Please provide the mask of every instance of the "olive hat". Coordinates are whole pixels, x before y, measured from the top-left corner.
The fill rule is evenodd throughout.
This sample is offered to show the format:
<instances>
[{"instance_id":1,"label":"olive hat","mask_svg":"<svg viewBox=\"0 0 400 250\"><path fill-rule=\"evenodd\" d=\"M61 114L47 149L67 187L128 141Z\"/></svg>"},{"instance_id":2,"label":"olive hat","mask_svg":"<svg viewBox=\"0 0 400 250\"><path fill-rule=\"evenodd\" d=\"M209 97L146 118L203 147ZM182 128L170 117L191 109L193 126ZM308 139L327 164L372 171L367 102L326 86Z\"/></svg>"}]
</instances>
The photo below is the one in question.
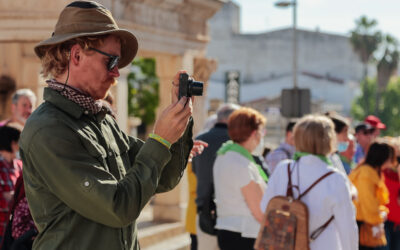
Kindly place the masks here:
<instances>
[{"instance_id":1,"label":"olive hat","mask_svg":"<svg viewBox=\"0 0 400 250\"><path fill-rule=\"evenodd\" d=\"M137 52L138 48L138 43L136 37L129 31L124 29L120 29L116 23L110 11L102 5L93 1L74 1L64 8L60 15L51 38L44 40L35 46L35 52L40 59L44 56L44 51L46 46L59 44L74 38L89 36L105 35L110 34L117 36L121 39L121 58L117 67L122 68L131 63Z\"/></svg>"}]
</instances>

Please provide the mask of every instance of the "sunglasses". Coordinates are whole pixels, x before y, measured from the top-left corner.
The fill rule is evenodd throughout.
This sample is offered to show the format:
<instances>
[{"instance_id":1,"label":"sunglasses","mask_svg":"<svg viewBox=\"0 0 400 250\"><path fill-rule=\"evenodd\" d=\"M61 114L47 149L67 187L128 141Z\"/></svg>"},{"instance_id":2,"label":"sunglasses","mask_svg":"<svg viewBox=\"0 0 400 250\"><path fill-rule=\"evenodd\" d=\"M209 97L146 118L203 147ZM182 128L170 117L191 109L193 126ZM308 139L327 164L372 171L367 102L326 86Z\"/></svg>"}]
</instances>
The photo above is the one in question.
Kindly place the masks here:
<instances>
[{"instance_id":1,"label":"sunglasses","mask_svg":"<svg viewBox=\"0 0 400 250\"><path fill-rule=\"evenodd\" d=\"M89 48L89 49L97 52L110 58L107 64L107 70L110 71L111 71L118 65L120 58L119 56L112 55L97 49L93 48Z\"/></svg>"}]
</instances>

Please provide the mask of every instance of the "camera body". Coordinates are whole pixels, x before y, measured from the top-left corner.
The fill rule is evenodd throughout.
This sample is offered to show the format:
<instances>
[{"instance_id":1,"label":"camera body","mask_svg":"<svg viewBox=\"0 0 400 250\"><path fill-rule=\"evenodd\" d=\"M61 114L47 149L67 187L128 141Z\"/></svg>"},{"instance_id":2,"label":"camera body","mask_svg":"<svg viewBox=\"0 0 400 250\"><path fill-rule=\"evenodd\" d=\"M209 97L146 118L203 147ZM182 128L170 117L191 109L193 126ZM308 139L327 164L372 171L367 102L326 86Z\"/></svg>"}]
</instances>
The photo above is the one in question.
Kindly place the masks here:
<instances>
[{"instance_id":1,"label":"camera body","mask_svg":"<svg viewBox=\"0 0 400 250\"><path fill-rule=\"evenodd\" d=\"M203 82L194 81L191 79L189 79L189 75L186 73L181 73L179 77L179 93L178 97L179 99L184 96L188 97L195 96L202 96L203 92Z\"/></svg>"}]
</instances>

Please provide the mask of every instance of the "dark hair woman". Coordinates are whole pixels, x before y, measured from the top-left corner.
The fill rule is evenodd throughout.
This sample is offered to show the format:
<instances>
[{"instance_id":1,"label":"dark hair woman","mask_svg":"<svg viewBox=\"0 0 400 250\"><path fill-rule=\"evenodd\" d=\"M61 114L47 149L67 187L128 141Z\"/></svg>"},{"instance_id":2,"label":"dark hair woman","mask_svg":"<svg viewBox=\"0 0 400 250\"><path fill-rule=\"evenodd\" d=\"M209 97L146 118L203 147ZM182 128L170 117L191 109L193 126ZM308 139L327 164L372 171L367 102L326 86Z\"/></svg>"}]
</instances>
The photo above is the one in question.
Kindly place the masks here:
<instances>
[{"instance_id":1,"label":"dark hair woman","mask_svg":"<svg viewBox=\"0 0 400 250\"><path fill-rule=\"evenodd\" d=\"M381 170L394 165L396 159L395 149L391 145L384 141L376 141L370 145L370 146L365 159L359 166L350 173L349 178L357 189L358 193L358 199L354 201L357 211L357 222L359 226L360 236L360 249L363 250L371 249L376 250L381 249L385 249L386 244L386 239L384 229L384 223L387 216L388 210L385 206L389 200L389 194L386 186L381 177Z\"/></svg>"},{"instance_id":2,"label":"dark hair woman","mask_svg":"<svg viewBox=\"0 0 400 250\"><path fill-rule=\"evenodd\" d=\"M4 234L6 225L8 221L8 217L7 216L9 212L10 204L13 198L15 185L19 176L22 175L22 162L17 159L18 151L19 151L18 142L20 134L19 130L15 128L7 126L2 126L4 127L0 127L0 191L1 189L0 198L0 242Z\"/></svg>"}]
</instances>

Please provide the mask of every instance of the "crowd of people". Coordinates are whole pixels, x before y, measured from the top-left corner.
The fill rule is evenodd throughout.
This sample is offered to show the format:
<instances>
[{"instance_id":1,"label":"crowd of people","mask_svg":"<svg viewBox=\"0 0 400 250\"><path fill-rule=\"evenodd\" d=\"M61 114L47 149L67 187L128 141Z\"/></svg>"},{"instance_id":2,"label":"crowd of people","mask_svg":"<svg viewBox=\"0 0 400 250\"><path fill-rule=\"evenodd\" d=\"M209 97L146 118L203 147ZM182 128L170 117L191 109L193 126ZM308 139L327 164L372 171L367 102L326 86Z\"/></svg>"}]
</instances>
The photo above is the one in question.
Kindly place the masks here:
<instances>
[{"instance_id":1,"label":"crowd of people","mask_svg":"<svg viewBox=\"0 0 400 250\"><path fill-rule=\"evenodd\" d=\"M197 220L198 226L191 236L194 240L191 249L203 250L208 249L254 249L254 243L265 223L267 207L274 197L287 195L289 182L295 198L305 203L310 214L308 224L310 237L318 230L317 237L310 239L310 249L354 249L396 250L400 249L400 137L381 137L379 132L387 128L378 117L371 115L353 128L351 119L334 112L308 115L296 121L288 122L282 144L265 155L262 164L258 164L252 154L265 130L266 119L255 110L243 107L237 108L231 112L223 131L217 131L221 124L216 124L211 129L198 135L196 140L206 140L208 144L203 153L193 158L194 176L198 178L196 190ZM210 203L215 207L215 221L210 220ZM223 105L216 113L218 117L227 106ZM318 180L317 188L306 189ZM212 140L220 137L224 138L217 142ZM279 230L288 230L283 227Z\"/></svg>"},{"instance_id":2,"label":"crowd of people","mask_svg":"<svg viewBox=\"0 0 400 250\"><path fill-rule=\"evenodd\" d=\"M11 117L0 122L0 249L139 249L136 220L145 205L153 195L173 189L179 182L186 168L189 172L190 202L187 219L193 250L239 250L253 249L260 238L264 238L263 228L268 227L266 210L277 196L300 200L308 209L306 238L311 249L353 250L357 249L400 250L400 137L381 137L381 131L387 128L378 117L370 115L353 128L354 121L333 112L307 115L295 121L288 122L282 143L273 150L264 150L262 157L253 154L263 143L266 132L266 118L254 109L233 104L223 104L201 133L193 140L192 97L178 97L180 70L172 80L170 105L162 111L146 141L128 136L117 126L115 112L107 102L110 88L119 76L119 69L128 65L136 55L139 43L132 32L118 28L109 10L94 1L76 1L67 5L61 13L53 35L36 46L35 51L42 63L43 75L49 78L42 102L36 109L36 97L30 89L18 89L12 97ZM296 244L293 240L293 228L286 226L277 230L274 234L284 233L288 238L284 244ZM275 244L271 237L267 244Z\"/></svg>"}]
</instances>

